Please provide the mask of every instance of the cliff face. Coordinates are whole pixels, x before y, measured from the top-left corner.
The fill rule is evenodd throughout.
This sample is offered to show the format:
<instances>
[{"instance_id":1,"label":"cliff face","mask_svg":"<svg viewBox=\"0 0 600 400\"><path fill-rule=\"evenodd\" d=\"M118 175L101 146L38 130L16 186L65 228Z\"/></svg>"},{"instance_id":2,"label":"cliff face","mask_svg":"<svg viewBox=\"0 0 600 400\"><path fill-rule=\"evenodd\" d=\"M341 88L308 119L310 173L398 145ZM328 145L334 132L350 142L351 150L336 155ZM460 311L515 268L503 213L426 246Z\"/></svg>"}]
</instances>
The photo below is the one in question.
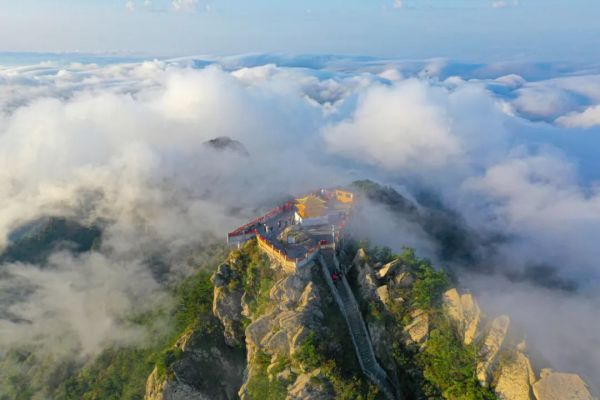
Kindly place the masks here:
<instances>
[{"instance_id":1,"label":"cliff face","mask_svg":"<svg viewBox=\"0 0 600 400\"><path fill-rule=\"evenodd\" d=\"M202 321L205 323L183 333L171 349L165 355L164 361L155 367L147 381L145 400L229 400L237 398L237 391L242 382L242 378L245 367L243 352L226 344L222 331L214 321Z\"/></svg>"},{"instance_id":2,"label":"cliff face","mask_svg":"<svg viewBox=\"0 0 600 400\"><path fill-rule=\"evenodd\" d=\"M239 393L241 399L252 399L266 364L266 372L271 385L282 389L290 386L286 399L311 399L330 398L331 394L330 384L320 374L319 368L311 370L303 365L293 365L293 357L302 351L301 347L311 334L320 335L323 329L322 322L324 316L321 310L321 299L314 283L305 275L291 275L278 280L269 292L269 299L272 304L267 312L261 315L251 315L252 321L246 329L246 344L249 368L247 378ZM264 366L259 362L262 356ZM320 381L317 385L313 381Z\"/></svg>"}]
</instances>

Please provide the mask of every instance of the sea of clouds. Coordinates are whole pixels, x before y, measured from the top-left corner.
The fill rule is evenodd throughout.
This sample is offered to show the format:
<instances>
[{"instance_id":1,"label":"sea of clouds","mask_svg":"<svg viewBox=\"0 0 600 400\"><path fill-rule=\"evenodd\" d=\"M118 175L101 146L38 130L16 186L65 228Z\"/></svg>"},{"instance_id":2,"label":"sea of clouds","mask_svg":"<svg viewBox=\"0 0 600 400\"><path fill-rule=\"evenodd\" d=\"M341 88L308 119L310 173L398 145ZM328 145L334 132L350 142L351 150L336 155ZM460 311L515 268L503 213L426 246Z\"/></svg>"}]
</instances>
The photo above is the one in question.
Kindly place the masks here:
<instances>
[{"instance_id":1,"label":"sea of clouds","mask_svg":"<svg viewBox=\"0 0 600 400\"><path fill-rule=\"evenodd\" d=\"M42 348L93 356L110 344L125 345L143 340L145 334L124 321L129 314L150 309L167 298L163 286L148 264L148 254L160 251L174 274L183 273L180 260L192 247L225 237L225 233L288 194L369 177L409 194L423 189L437 194L446 206L458 212L473 231L506 237L489 260L497 271L522 269L529 265L547 264L556 267L560 278L578 283L572 292L507 281L501 274L461 276L462 282L474 290L489 313L509 313L554 368L581 373L596 386L600 362L598 307L600 212L600 66L553 63L468 64L443 60L412 61L358 57L258 55L224 58L199 57L130 63L77 63L76 58L25 65L0 66L0 245L5 246L12 229L42 216L66 216L88 223L102 221L105 231L102 247L87 255L55 254L46 265L1 265L0 299L13 318L0 320L0 347L36 342ZM382 211L373 215L372 235L398 250L404 243L417 247L423 256L435 258L435 243L416 227L391 224ZM233 150L218 151L204 143L222 135L243 143L249 155ZM14 299L15 288L27 288L27 294Z\"/></svg>"}]
</instances>

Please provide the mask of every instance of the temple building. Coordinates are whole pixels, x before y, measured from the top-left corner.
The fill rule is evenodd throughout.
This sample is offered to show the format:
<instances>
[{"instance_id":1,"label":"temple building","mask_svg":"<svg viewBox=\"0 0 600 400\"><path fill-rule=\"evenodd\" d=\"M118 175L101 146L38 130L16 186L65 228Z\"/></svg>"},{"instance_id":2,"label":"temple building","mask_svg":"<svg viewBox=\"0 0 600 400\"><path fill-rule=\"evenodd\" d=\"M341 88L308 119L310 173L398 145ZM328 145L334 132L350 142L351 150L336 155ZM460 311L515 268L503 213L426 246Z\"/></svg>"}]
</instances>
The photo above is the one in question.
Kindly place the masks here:
<instances>
[{"instance_id":1,"label":"temple building","mask_svg":"<svg viewBox=\"0 0 600 400\"><path fill-rule=\"evenodd\" d=\"M347 191L338 189L336 189L335 193L337 201L343 203L352 203L353 201L354 196L352 192Z\"/></svg>"},{"instance_id":2,"label":"temple building","mask_svg":"<svg viewBox=\"0 0 600 400\"><path fill-rule=\"evenodd\" d=\"M327 213L328 209L327 205L327 201L313 194L310 194L305 197L296 200L296 211L294 214L294 221L298 224L309 225L328 224L328 217Z\"/></svg>"}]
</instances>

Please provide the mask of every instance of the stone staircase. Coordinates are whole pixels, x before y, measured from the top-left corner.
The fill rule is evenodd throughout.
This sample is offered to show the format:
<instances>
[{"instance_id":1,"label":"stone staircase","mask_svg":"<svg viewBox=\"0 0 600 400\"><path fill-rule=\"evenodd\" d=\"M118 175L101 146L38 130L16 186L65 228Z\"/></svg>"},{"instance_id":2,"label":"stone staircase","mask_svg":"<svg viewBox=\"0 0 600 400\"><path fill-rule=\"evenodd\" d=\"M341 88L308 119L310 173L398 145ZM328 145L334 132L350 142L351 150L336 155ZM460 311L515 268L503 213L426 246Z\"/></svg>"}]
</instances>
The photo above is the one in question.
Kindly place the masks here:
<instances>
[{"instance_id":1,"label":"stone staircase","mask_svg":"<svg viewBox=\"0 0 600 400\"><path fill-rule=\"evenodd\" d=\"M403 397L399 392L392 384L387 375L376 359L371 340L367 330L356 300L348 283L344 275L339 283L334 284L331 278L331 274L335 269L337 265L337 260L332 249L322 249L320 256L320 263L328 285L346 321L352 340L359 363L363 372L373 383L377 385L387 398L391 400L402 399Z\"/></svg>"}]
</instances>

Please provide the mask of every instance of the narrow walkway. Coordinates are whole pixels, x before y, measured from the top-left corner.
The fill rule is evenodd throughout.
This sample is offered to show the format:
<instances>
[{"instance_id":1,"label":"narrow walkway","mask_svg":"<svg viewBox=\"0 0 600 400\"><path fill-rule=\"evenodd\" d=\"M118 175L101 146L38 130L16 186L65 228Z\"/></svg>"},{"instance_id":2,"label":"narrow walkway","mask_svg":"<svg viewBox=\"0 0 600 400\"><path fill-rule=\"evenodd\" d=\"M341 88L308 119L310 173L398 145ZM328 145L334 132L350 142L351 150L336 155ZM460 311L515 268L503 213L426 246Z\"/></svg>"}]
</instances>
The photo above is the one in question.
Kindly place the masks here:
<instances>
[{"instance_id":1,"label":"narrow walkway","mask_svg":"<svg viewBox=\"0 0 600 400\"><path fill-rule=\"evenodd\" d=\"M363 372L372 382L378 386L388 399L392 400L401 399L402 397L395 389L388 378L386 373L379 364L376 358L370 338L355 298L344 275L340 283L334 284L331 278L331 274L335 269L335 262L334 254L332 249L321 249L320 260L323 272L334 297L343 314L349 329L359 363Z\"/></svg>"}]
</instances>

